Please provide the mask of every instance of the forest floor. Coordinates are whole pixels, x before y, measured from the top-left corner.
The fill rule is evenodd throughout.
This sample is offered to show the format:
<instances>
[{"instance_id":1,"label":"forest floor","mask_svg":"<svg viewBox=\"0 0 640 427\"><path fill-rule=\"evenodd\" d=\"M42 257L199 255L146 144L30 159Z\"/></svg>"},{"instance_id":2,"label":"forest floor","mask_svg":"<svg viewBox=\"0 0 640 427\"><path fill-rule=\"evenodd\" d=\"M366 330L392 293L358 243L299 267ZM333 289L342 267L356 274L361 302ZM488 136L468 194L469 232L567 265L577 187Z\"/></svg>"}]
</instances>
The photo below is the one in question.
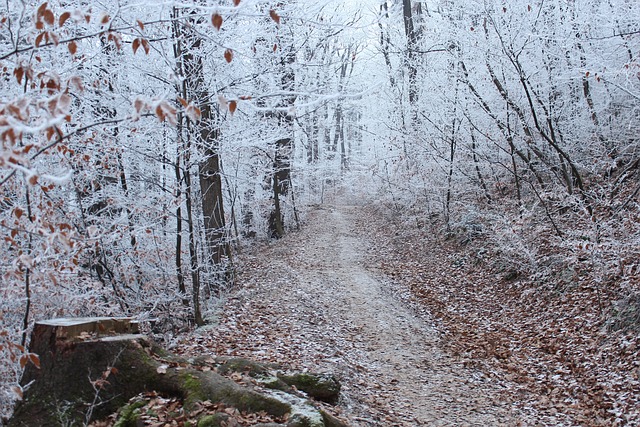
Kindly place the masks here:
<instances>
[{"instance_id":1,"label":"forest floor","mask_svg":"<svg viewBox=\"0 0 640 427\"><path fill-rule=\"evenodd\" d=\"M522 415L505 391L506 386L492 379L481 370L465 366L466 361L455 357L443 347L440 331L436 328L428 312L401 296L407 291L396 286L380 267L381 263L374 251L376 244L364 210L360 207L338 206L321 206L312 211L302 230L242 256L239 290L231 293L220 311L215 327L200 329L183 341L183 351L195 354L211 352L221 355L247 357L266 362L275 362L293 369L334 373L343 383L341 403L334 411L355 426L522 426Z\"/></svg>"},{"instance_id":2,"label":"forest floor","mask_svg":"<svg viewBox=\"0 0 640 427\"><path fill-rule=\"evenodd\" d=\"M509 278L473 255L475 250L487 244L481 241L465 247L429 229L404 224L384 208L322 204L311 210L302 229L283 238L246 251L239 256L238 288L227 295L210 327L201 328L183 338L177 351L199 355L206 352L273 362L292 369L334 373L343 383L341 402L331 410L355 427L382 426L640 426L640 335L632 329L616 331L606 327L610 317L606 308L617 300L613 285L603 289L588 272L570 280L534 277Z\"/></svg>"}]
</instances>

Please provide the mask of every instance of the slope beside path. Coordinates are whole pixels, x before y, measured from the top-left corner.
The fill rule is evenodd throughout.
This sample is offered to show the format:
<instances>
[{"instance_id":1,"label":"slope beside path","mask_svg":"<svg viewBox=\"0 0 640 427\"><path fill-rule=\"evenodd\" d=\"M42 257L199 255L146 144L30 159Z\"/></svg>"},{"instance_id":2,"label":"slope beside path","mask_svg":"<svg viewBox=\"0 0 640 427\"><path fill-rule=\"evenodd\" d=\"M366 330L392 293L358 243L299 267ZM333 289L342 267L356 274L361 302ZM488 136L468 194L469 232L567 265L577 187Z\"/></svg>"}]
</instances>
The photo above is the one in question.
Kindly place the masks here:
<instances>
[{"instance_id":1,"label":"slope beside path","mask_svg":"<svg viewBox=\"0 0 640 427\"><path fill-rule=\"evenodd\" d=\"M389 280L372 266L367 254L373 244L358 217L363 213L357 206L320 206L311 213L304 229L243 257L240 289L231 293L220 311L219 321L215 328L200 330L189 338L192 351L245 357L277 363L294 368L334 373L342 380L343 394L338 410L355 426L515 426L520 424L517 411L499 387L480 371L467 368L444 350L440 344L438 333L426 314L418 315L395 296Z\"/></svg>"}]
</instances>

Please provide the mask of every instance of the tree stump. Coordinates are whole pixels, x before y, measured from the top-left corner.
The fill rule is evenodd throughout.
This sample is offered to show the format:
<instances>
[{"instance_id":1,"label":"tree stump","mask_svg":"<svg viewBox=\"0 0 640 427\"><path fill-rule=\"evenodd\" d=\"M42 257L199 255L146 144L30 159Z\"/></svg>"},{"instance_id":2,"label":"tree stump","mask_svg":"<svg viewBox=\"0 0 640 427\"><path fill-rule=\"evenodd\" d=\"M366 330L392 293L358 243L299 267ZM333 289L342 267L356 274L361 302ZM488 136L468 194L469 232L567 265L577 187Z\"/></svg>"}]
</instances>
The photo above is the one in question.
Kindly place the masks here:
<instances>
[{"instance_id":1,"label":"tree stump","mask_svg":"<svg viewBox=\"0 0 640 427\"><path fill-rule=\"evenodd\" d=\"M219 402L246 412L266 412L277 417L289 414L291 420L295 420L299 398L282 392L258 392L252 388L244 387L212 371L203 370L163 350L139 332L137 323L132 318L98 318L58 319L37 322L32 333L30 351L40 356L40 368L30 364L26 366L21 383L25 390L23 400L19 402L8 427L23 427L53 425L83 425L94 419L102 419L125 406L132 397L150 391L182 399L187 410L198 402L206 401ZM343 426L340 422L322 411L316 411L324 421L319 427L336 425ZM307 401L303 406L314 409Z\"/></svg>"}]
</instances>

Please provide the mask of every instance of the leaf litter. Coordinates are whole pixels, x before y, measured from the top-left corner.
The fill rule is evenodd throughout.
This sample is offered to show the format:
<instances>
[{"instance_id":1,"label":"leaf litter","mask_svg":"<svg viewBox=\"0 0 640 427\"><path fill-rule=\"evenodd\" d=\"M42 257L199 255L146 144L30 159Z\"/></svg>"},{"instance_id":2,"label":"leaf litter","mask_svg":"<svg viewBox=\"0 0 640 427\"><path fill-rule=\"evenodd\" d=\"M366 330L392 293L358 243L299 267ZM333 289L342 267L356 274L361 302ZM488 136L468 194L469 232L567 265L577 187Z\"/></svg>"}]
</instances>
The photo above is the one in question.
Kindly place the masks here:
<instances>
[{"instance_id":1,"label":"leaf litter","mask_svg":"<svg viewBox=\"0 0 640 427\"><path fill-rule=\"evenodd\" d=\"M292 371L333 372L344 384L339 405L326 407L353 426L611 426L639 425L640 342L635 331L609 331L599 311L604 297L588 280L568 294L547 289L532 278L507 279L481 263L473 262L468 250L431 232L398 227L382 209L341 206L320 206L311 213L304 228L277 241L252 248L239 256L239 287L228 294L215 324L184 335L173 350L184 355L243 357L275 364ZM228 425L249 425L268 421L257 414L233 413ZM250 376L234 372L229 377L243 384L251 384ZM214 413L221 409L212 404L204 409ZM165 404L176 413L175 401Z\"/></svg>"},{"instance_id":2,"label":"leaf litter","mask_svg":"<svg viewBox=\"0 0 640 427\"><path fill-rule=\"evenodd\" d=\"M342 396L338 405L329 409L355 426L471 426L475 425L512 426L521 425L519 410L506 393L506 386L474 366L465 366L464 360L454 356L443 347L442 334L426 309L403 302L399 295L403 292L384 271L375 253L380 244L361 208L324 206L313 210L302 230L243 254L240 258L239 288L227 296L216 326L197 330L183 338L178 347L184 354L200 355L207 352L214 355L251 358L258 361L278 364L292 370L333 373L342 381Z\"/></svg>"}]
</instances>

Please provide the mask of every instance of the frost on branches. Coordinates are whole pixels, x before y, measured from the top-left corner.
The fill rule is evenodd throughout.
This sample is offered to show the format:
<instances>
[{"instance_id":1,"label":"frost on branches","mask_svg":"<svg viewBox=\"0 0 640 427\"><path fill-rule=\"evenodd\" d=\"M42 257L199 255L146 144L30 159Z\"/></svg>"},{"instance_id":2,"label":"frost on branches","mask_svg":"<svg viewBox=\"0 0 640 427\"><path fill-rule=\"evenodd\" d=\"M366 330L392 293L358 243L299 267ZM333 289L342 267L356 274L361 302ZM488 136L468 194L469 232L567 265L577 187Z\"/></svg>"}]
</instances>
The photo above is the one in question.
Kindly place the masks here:
<instances>
[{"instance_id":1,"label":"frost on branches","mask_svg":"<svg viewBox=\"0 0 640 427\"><path fill-rule=\"evenodd\" d=\"M155 319L156 332L174 333L194 323L200 324L216 294L230 284L234 275L230 249L230 244L244 226L234 215L271 203L269 187L264 185L265 176L273 176L272 144L258 137L230 151L230 120L240 115L234 126L240 130L259 113L253 100L260 94L250 78L261 57L278 56L278 48L262 53L253 48L260 42L280 46L279 38L291 30L284 15L296 12L293 5L257 2L182 3L174 8L155 2L120 2L105 6L88 2L40 2L9 0L0 7L0 282L0 408L3 418L9 415L12 400L22 397L18 383L24 363L37 363L37 356L27 353L29 330L34 319L57 316L126 314ZM228 161L236 169L223 177L221 163L216 170L204 166L232 151L241 153ZM255 223L246 226L266 234L268 210L252 212ZM280 99L290 99L290 93L270 97L258 110L282 110ZM282 217L291 218L293 195L283 200ZM264 77L281 75L279 64L262 70ZM283 85L267 78L266 93ZM211 182L217 182L216 200L209 201ZM239 201L238 194L251 192L250 201ZM276 137L278 120L268 126ZM234 203L253 203L246 209Z\"/></svg>"}]
</instances>

